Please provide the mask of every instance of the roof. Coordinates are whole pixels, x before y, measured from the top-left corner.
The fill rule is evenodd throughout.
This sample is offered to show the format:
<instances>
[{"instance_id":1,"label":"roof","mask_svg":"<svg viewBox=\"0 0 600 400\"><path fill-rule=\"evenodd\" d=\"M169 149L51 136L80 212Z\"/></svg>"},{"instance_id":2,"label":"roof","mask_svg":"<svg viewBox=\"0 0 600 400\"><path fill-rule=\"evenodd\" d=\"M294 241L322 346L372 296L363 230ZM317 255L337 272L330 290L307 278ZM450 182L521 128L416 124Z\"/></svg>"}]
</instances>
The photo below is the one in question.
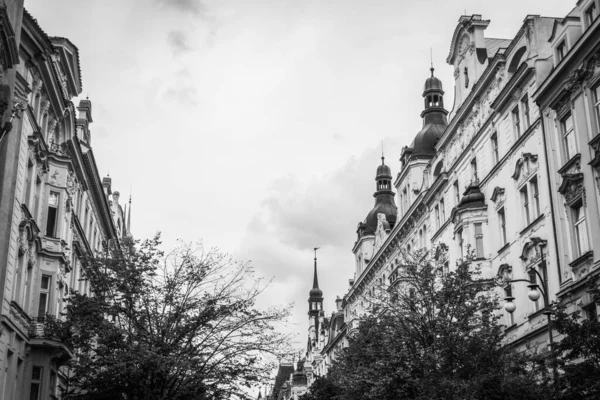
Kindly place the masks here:
<instances>
[{"instance_id":1,"label":"roof","mask_svg":"<svg viewBox=\"0 0 600 400\"><path fill-rule=\"evenodd\" d=\"M487 52L488 58L492 58L500 48L506 48L512 43L512 39L489 38L485 38L485 45Z\"/></svg>"}]
</instances>

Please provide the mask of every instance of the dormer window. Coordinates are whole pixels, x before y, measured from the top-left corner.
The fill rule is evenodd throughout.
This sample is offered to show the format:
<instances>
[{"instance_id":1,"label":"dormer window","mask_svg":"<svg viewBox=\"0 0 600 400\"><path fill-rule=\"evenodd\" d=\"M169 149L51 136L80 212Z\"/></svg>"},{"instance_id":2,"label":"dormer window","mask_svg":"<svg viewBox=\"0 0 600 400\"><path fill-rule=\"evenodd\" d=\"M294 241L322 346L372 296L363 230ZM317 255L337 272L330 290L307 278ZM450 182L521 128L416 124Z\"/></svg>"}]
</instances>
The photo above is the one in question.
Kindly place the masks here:
<instances>
[{"instance_id":1,"label":"dormer window","mask_svg":"<svg viewBox=\"0 0 600 400\"><path fill-rule=\"evenodd\" d=\"M468 68L466 67L464 67L464 74L465 88L468 88L469 84Z\"/></svg>"},{"instance_id":2,"label":"dormer window","mask_svg":"<svg viewBox=\"0 0 600 400\"><path fill-rule=\"evenodd\" d=\"M563 40L556 48L557 63L559 63L565 56L567 51L566 46L566 42Z\"/></svg>"},{"instance_id":3,"label":"dormer window","mask_svg":"<svg viewBox=\"0 0 600 400\"><path fill-rule=\"evenodd\" d=\"M586 28L592 25L597 16L597 11L595 3L593 2L587 9L585 12L585 16Z\"/></svg>"}]
</instances>

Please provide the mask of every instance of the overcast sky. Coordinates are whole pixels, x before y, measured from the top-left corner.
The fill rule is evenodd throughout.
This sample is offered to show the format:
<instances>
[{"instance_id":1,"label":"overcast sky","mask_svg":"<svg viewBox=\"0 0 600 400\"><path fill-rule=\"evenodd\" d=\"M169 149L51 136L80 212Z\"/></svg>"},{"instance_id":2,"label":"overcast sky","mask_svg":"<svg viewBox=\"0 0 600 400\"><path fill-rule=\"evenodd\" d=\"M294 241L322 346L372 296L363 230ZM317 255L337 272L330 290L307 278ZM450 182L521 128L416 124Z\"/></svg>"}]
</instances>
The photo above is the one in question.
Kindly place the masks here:
<instances>
[{"instance_id":1,"label":"overcast sky","mask_svg":"<svg viewBox=\"0 0 600 400\"><path fill-rule=\"evenodd\" d=\"M327 314L333 310L335 295L343 296L355 269L352 252L356 227L373 206L374 178L383 139L387 164L398 173L401 147L410 144L421 126L422 87L429 74L430 47L437 76L442 79L446 89L445 104L452 105L453 68L445 64L453 31L460 15L478 13L491 20L485 37L513 38L528 13L562 17L575 5L576 0L439 1L435 0L25 0L25 5L49 36L66 36L79 48L84 92L93 103L92 143L101 176L110 173L114 189L126 200L131 190L133 198L132 231L137 238L146 238L161 230L166 248L174 246L176 239L199 240L243 260L251 260L260 275L274 280L262 303L295 303L292 331L297 332L299 347L306 343L308 293L312 285L312 247L319 247L320 284Z\"/></svg>"}]
</instances>

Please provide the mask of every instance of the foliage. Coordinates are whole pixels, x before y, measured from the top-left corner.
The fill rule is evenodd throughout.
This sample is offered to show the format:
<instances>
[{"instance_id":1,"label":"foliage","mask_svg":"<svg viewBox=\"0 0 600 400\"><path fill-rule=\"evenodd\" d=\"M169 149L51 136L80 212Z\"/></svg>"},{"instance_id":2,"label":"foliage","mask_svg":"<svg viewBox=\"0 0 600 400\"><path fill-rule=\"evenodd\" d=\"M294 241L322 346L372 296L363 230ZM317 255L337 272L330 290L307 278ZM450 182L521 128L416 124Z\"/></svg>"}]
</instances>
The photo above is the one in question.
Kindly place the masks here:
<instances>
[{"instance_id":1,"label":"foliage","mask_svg":"<svg viewBox=\"0 0 600 400\"><path fill-rule=\"evenodd\" d=\"M332 379L327 376L323 377L317 377L311 386L310 391L301 396L299 400L341 400L342 398L337 396L341 393L340 388L336 386Z\"/></svg>"},{"instance_id":2,"label":"foliage","mask_svg":"<svg viewBox=\"0 0 600 400\"><path fill-rule=\"evenodd\" d=\"M562 399L585 399L600 398L600 382L598 378L600 374L600 323L597 318L592 319L582 318L579 312L570 312L566 303L554 303L554 328L563 338L555 345L560 373L558 383ZM594 306L600 306L600 290L595 279L589 282L588 292Z\"/></svg>"},{"instance_id":3,"label":"foliage","mask_svg":"<svg viewBox=\"0 0 600 400\"><path fill-rule=\"evenodd\" d=\"M48 329L75 350L77 356L72 360L64 396L68 398L95 398L136 399L249 399L245 388L267 379L272 366L269 355L278 356L287 344L287 338L275 331L274 326L287 316L287 310L275 308L264 311L256 310L255 301L264 288L260 281L254 280L250 266L233 262L231 258L214 250L205 252L202 247L183 244L166 256L159 249L159 236L153 239L129 244L117 255L85 259L85 277L89 282L92 294L72 293L62 319L49 321Z\"/></svg>"},{"instance_id":4,"label":"foliage","mask_svg":"<svg viewBox=\"0 0 600 400\"><path fill-rule=\"evenodd\" d=\"M392 288L382 287L365 298L371 309L371 316L362 317L358 328L349 338L349 345L334 364L329 375L335 386L341 389L340 398L351 399L543 399L545 395L538 378L545 369L542 363L514 353L501 346L502 328L497 319L498 304L491 281L482 279L480 268L470 257L458 263L453 270L431 259L427 253L404 254L404 262L399 268Z\"/></svg>"}]
</instances>

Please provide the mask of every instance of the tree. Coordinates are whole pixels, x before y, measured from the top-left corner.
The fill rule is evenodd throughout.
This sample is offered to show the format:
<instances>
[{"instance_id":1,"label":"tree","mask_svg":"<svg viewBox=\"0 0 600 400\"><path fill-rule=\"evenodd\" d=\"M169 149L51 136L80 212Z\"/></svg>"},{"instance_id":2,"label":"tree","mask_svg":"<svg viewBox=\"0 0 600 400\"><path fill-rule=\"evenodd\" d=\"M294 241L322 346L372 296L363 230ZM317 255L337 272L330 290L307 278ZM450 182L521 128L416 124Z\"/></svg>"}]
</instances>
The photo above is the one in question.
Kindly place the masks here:
<instances>
[{"instance_id":1,"label":"tree","mask_svg":"<svg viewBox=\"0 0 600 400\"><path fill-rule=\"evenodd\" d=\"M331 378L327 376L323 377L317 377L311 386L310 391L301 396L300 400L340 400L343 398L339 397L341 390L338 386L337 387Z\"/></svg>"},{"instance_id":2,"label":"tree","mask_svg":"<svg viewBox=\"0 0 600 400\"><path fill-rule=\"evenodd\" d=\"M453 270L447 270L442 262L437 262L424 252L417 252L411 255L405 254L403 263L395 273L392 287L381 287L378 291L372 290L363 300L369 304L371 314L361 319L358 329L349 336L349 345L334 364L329 375L335 385L343 390L341 398L352 399L544 399L545 395L539 377L546 367L536 360L512 352L501 344L503 329L499 324L496 311L499 307L492 282L481 278L481 268L470 257L458 263Z\"/></svg>"},{"instance_id":3,"label":"tree","mask_svg":"<svg viewBox=\"0 0 600 400\"><path fill-rule=\"evenodd\" d=\"M596 278L589 281L588 292L592 302L588 305L590 312L589 318L583 318L579 312L570 312L567 303L554 303L553 307L554 315L554 327L558 333L562 335L562 339L555 345L555 352L561 372L558 381L558 385L562 399L594 399L600 397L600 382L598 378L600 374L600 323L595 312L600 303L600 292Z\"/></svg>"},{"instance_id":4,"label":"tree","mask_svg":"<svg viewBox=\"0 0 600 400\"><path fill-rule=\"evenodd\" d=\"M77 355L71 364L64 396L70 398L159 399L249 399L245 389L267 379L272 366L269 355L279 356L287 346L287 338L274 330L274 326L288 316L286 308L274 308L264 311L256 309L255 302L265 285L253 278L251 266L246 263L236 263L228 256L213 250L205 252L202 247L183 244L165 257L159 249L159 237L127 246L117 255L85 259L85 278L89 280L92 295L72 293L62 319L49 319L46 328L50 336L58 337L73 348Z\"/></svg>"}]
</instances>

